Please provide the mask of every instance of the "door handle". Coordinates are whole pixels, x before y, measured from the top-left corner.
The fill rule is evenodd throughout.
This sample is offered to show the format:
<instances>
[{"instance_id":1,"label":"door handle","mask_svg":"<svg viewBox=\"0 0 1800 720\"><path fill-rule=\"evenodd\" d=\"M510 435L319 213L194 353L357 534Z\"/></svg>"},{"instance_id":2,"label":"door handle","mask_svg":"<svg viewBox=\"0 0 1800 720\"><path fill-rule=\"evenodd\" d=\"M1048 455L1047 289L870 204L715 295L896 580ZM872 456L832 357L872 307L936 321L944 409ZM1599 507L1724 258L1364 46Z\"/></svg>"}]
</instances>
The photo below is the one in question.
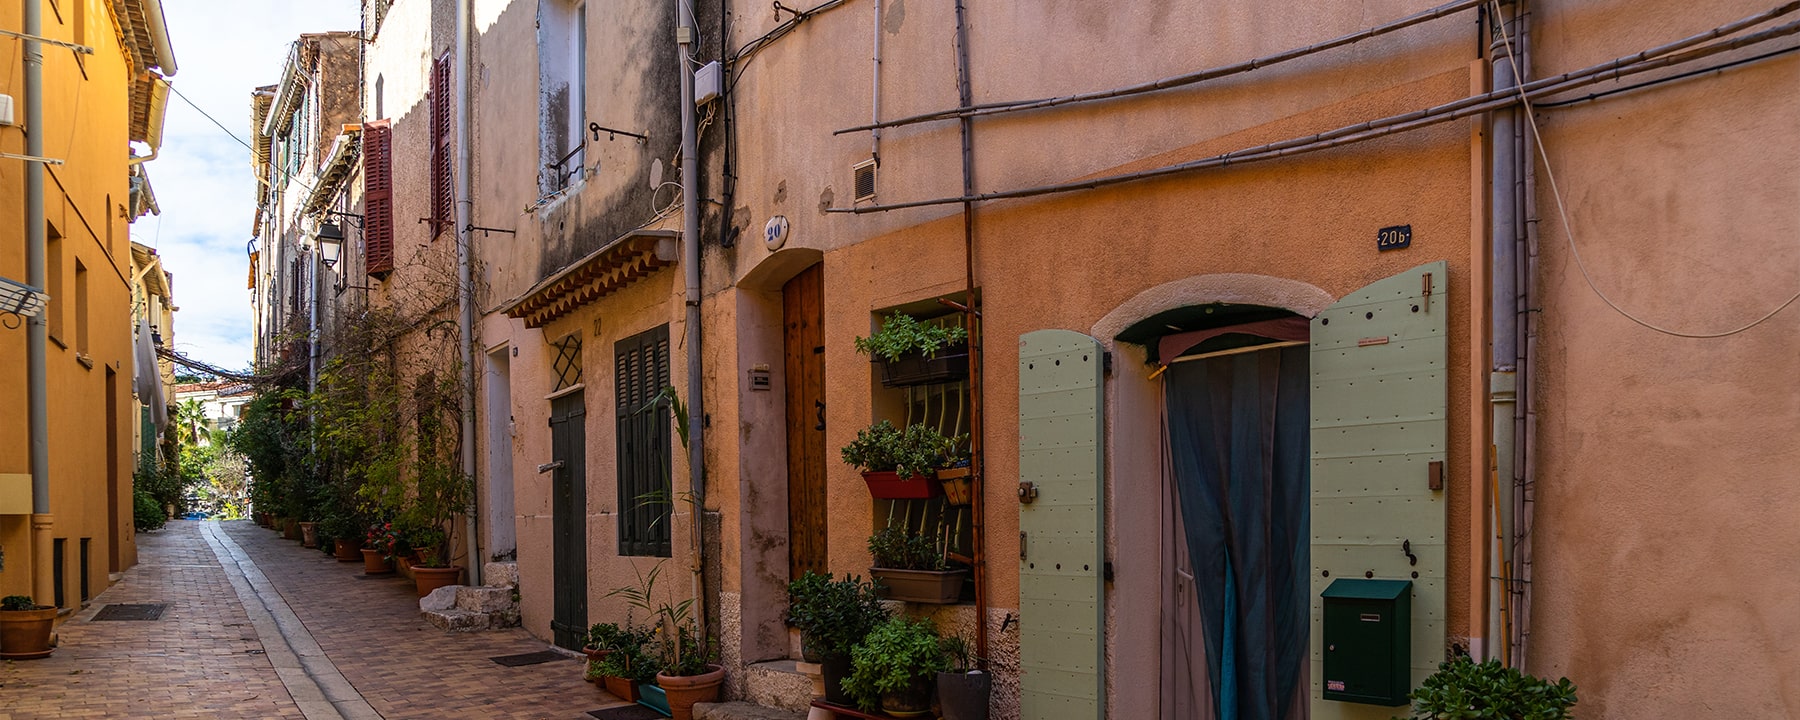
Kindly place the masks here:
<instances>
[{"instance_id":1,"label":"door handle","mask_svg":"<svg viewBox=\"0 0 1800 720\"><path fill-rule=\"evenodd\" d=\"M826 404L819 400L815 400L816 411L817 415L817 422L814 430L823 431L826 429L825 422L825 412Z\"/></svg>"},{"instance_id":2,"label":"door handle","mask_svg":"<svg viewBox=\"0 0 1800 720\"><path fill-rule=\"evenodd\" d=\"M560 460L538 465L537 469L540 474L554 471L564 467L564 462Z\"/></svg>"}]
</instances>

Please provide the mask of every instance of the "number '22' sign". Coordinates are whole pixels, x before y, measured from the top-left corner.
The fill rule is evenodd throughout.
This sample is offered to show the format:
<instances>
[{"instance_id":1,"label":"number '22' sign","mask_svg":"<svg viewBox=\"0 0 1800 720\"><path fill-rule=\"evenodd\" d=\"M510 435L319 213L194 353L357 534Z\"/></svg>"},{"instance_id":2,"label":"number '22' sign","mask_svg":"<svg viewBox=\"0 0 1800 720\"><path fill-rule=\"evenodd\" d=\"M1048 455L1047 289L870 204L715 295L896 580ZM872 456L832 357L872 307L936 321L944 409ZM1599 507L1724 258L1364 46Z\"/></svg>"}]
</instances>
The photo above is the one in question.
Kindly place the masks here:
<instances>
[{"instance_id":1,"label":"number '22' sign","mask_svg":"<svg viewBox=\"0 0 1800 720\"><path fill-rule=\"evenodd\" d=\"M1386 251L1402 249L1409 247L1412 241L1412 230L1410 225L1403 225L1383 228L1378 231L1377 247L1378 251Z\"/></svg>"}]
</instances>

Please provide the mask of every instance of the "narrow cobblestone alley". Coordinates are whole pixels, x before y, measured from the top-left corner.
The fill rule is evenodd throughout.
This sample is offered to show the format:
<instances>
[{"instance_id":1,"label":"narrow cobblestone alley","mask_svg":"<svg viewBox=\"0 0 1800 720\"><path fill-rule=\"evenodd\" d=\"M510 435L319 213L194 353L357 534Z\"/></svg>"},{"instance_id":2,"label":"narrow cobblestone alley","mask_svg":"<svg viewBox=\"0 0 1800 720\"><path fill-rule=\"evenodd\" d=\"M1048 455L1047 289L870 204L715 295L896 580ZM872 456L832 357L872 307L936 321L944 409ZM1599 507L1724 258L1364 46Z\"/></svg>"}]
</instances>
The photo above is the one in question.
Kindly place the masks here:
<instances>
[{"instance_id":1,"label":"narrow cobblestone alley","mask_svg":"<svg viewBox=\"0 0 1800 720\"><path fill-rule=\"evenodd\" d=\"M0 720L48 718L458 718L588 718L587 711L622 703L581 680L581 666L571 659L509 669L488 658L538 651L546 646L518 629L466 634L445 634L421 620L411 585L398 577L364 579L360 565L340 563L247 522L177 522L158 532L139 535L140 563L58 630L62 644L48 660L7 662L0 670ZM93 616L108 604L167 603L167 610L155 621L93 621Z\"/></svg>"}]
</instances>

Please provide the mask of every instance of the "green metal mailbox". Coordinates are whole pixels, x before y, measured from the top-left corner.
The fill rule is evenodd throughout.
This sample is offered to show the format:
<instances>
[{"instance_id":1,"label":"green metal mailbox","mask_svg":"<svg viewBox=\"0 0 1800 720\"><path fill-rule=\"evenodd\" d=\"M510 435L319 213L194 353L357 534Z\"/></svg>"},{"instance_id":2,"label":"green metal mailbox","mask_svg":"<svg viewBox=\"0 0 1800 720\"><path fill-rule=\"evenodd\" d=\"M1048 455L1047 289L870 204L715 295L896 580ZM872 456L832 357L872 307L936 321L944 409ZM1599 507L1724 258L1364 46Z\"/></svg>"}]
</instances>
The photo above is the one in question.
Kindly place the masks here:
<instances>
[{"instance_id":1,"label":"green metal mailbox","mask_svg":"<svg viewBox=\"0 0 1800 720\"><path fill-rule=\"evenodd\" d=\"M1321 594L1323 602L1323 699L1387 706L1407 705L1410 690L1411 638L1411 581L1371 579L1343 578L1334 580Z\"/></svg>"}]
</instances>

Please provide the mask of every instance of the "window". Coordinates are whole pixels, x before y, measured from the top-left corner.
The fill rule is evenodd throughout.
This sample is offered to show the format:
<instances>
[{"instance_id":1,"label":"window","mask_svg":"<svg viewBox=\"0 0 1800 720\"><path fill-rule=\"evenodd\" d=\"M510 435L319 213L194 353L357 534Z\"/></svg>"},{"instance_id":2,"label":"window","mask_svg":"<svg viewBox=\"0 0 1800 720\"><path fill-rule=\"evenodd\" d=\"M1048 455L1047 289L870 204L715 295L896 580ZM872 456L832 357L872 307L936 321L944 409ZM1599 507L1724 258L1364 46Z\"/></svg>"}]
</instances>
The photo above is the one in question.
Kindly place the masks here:
<instances>
[{"instance_id":1,"label":"window","mask_svg":"<svg viewBox=\"0 0 1800 720\"><path fill-rule=\"evenodd\" d=\"M68 299L64 294L62 237L52 224L47 229L46 257L46 286L44 290L50 295L45 311L48 336L59 345L66 348L67 344L64 340L64 315Z\"/></svg>"},{"instance_id":2,"label":"window","mask_svg":"<svg viewBox=\"0 0 1800 720\"><path fill-rule=\"evenodd\" d=\"M669 386L669 334L667 324L618 342L615 347L616 442L619 504L619 551L622 556L671 556L671 524L673 501L671 480L671 403L662 389Z\"/></svg>"},{"instance_id":3,"label":"window","mask_svg":"<svg viewBox=\"0 0 1800 720\"><path fill-rule=\"evenodd\" d=\"M89 287L88 270L78 258L75 262L75 290L74 294L75 330L76 347L78 354L85 355L90 352L89 339Z\"/></svg>"},{"instance_id":4,"label":"window","mask_svg":"<svg viewBox=\"0 0 1800 720\"><path fill-rule=\"evenodd\" d=\"M391 123L387 120L377 120L365 124L363 132L364 221L363 238L364 265L366 274L383 279L394 270L393 235L394 230L391 167Z\"/></svg>"},{"instance_id":5,"label":"window","mask_svg":"<svg viewBox=\"0 0 1800 720\"><path fill-rule=\"evenodd\" d=\"M452 167L454 150L452 146L453 136L454 83L450 54L446 54L434 61L430 91L432 160L431 173L433 235L454 227L455 218Z\"/></svg>"},{"instance_id":6,"label":"window","mask_svg":"<svg viewBox=\"0 0 1800 720\"><path fill-rule=\"evenodd\" d=\"M539 24L540 89L542 114L540 118L540 151L543 169L540 178L541 189L547 193L559 192L581 178L585 164L587 15L585 3L566 0L541 0Z\"/></svg>"},{"instance_id":7,"label":"window","mask_svg":"<svg viewBox=\"0 0 1800 720\"><path fill-rule=\"evenodd\" d=\"M54 538L52 542L52 567L53 600L55 608L67 607L65 586L66 580L66 538Z\"/></svg>"},{"instance_id":8,"label":"window","mask_svg":"<svg viewBox=\"0 0 1800 720\"><path fill-rule=\"evenodd\" d=\"M79 543L79 563L80 577L79 581L80 593L80 599L84 603L90 599L89 573L90 569L90 550L91 538L80 538Z\"/></svg>"}]
</instances>

